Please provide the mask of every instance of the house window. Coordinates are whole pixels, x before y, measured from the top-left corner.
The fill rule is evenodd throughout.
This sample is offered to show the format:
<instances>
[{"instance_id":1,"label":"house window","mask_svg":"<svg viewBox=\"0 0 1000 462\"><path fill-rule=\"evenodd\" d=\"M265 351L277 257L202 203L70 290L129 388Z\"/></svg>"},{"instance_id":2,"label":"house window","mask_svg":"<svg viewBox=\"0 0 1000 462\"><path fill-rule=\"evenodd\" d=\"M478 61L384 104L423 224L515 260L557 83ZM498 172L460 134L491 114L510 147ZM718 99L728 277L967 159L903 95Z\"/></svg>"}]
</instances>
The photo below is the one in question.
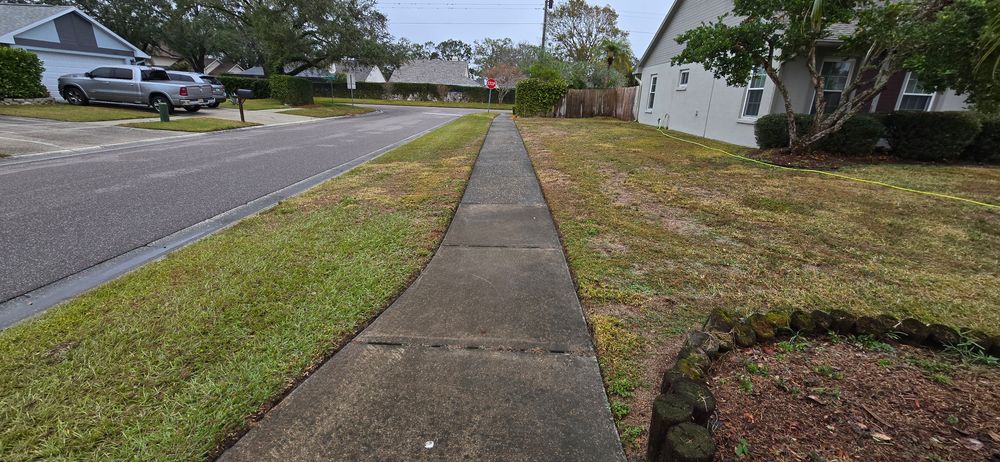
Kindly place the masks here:
<instances>
[{"instance_id":1,"label":"house window","mask_svg":"<svg viewBox=\"0 0 1000 462\"><path fill-rule=\"evenodd\" d=\"M764 88L766 81L766 74L763 68L759 66L754 69L746 91L746 95L742 112L742 117L747 118L751 118L759 116L763 98Z\"/></svg>"},{"instance_id":2,"label":"house window","mask_svg":"<svg viewBox=\"0 0 1000 462\"><path fill-rule=\"evenodd\" d=\"M824 62L820 73L824 80L824 89L823 93L825 101L825 113L831 113L838 107L842 97L842 94L848 82L851 70L851 63L844 61L827 61ZM811 110L811 114L816 112L816 104L814 100Z\"/></svg>"},{"instance_id":3,"label":"house window","mask_svg":"<svg viewBox=\"0 0 1000 462\"><path fill-rule=\"evenodd\" d=\"M687 87L689 79L689 73L690 73L689 69L680 70L678 82L677 90L685 90Z\"/></svg>"},{"instance_id":4,"label":"house window","mask_svg":"<svg viewBox=\"0 0 1000 462\"><path fill-rule=\"evenodd\" d=\"M918 77L910 71L907 75L902 94L897 109L901 111L928 111L933 100L934 94L924 89Z\"/></svg>"},{"instance_id":5,"label":"house window","mask_svg":"<svg viewBox=\"0 0 1000 462\"><path fill-rule=\"evenodd\" d=\"M658 85L658 75L651 75L651 83L648 100L647 112L652 112L654 105L657 83Z\"/></svg>"}]
</instances>

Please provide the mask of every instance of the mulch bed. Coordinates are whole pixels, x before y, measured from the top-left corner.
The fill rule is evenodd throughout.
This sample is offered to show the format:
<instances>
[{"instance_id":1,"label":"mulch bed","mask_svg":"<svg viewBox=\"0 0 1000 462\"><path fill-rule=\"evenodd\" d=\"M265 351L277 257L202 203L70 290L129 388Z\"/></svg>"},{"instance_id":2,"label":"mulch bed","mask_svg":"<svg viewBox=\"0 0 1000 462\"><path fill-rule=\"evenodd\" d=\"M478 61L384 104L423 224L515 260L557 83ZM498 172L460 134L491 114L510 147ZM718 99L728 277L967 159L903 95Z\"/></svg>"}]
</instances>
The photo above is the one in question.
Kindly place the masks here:
<instances>
[{"instance_id":1,"label":"mulch bed","mask_svg":"<svg viewBox=\"0 0 1000 462\"><path fill-rule=\"evenodd\" d=\"M754 150L747 154L748 157L782 166L826 170L835 170L846 166L903 163L901 159L883 153L879 153L863 156L848 156L833 154L817 151L805 154L799 154L795 155L777 150Z\"/></svg>"},{"instance_id":2,"label":"mulch bed","mask_svg":"<svg viewBox=\"0 0 1000 462\"><path fill-rule=\"evenodd\" d=\"M863 345L839 337L797 342L789 342L730 352L714 363L710 384L719 402L715 434L718 450L717 461L746 460L807 461L1000 461L1000 368L959 363L951 357L908 346L868 342Z\"/></svg>"}]
</instances>

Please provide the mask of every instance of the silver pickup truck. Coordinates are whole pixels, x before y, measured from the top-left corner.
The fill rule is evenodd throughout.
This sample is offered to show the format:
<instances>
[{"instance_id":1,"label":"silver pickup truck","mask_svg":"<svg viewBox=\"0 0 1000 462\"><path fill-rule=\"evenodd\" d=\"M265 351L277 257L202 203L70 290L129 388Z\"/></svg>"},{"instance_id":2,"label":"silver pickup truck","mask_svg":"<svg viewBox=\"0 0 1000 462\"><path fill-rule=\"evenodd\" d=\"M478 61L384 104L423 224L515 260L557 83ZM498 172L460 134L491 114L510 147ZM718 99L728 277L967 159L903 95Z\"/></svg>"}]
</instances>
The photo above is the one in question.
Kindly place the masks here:
<instances>
[{"instance_id":1,"label":"silver pickup truck","mask_svg":"<svg viewBox=\"0 0 1000 462\"><path fill-rule=\"evenodd\" d=\"M70 103L76 105L84 105L91 101L150 105L155 108L161 105L166 105L171 113L175 107L181 107L190 112L194 112L214 102L211 85L186 82L171 81L166 71L160 68L129 65L100 67L83 74L73 74L61 76L58 80L59 94Z\"/></svg>"}]
</instances>

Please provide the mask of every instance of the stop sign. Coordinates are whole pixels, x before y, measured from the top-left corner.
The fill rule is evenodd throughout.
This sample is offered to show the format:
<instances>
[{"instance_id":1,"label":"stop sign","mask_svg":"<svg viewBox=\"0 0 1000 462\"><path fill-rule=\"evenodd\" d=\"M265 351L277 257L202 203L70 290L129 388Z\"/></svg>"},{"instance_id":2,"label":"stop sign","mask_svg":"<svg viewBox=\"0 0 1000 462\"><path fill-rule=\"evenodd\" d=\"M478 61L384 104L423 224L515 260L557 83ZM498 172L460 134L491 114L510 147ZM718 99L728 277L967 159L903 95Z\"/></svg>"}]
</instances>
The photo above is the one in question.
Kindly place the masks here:
<instances>
[{"instance_id":1,"label":"stop sign","mask_svg":"<svg viewBox=\"0 0 1000 462\"><path fill-rule=\"evenodd\" d=\"M489 89L496 89L497 85L497 83L495 79L488 79L486 84Z\"/></svg>"}]
</instances>

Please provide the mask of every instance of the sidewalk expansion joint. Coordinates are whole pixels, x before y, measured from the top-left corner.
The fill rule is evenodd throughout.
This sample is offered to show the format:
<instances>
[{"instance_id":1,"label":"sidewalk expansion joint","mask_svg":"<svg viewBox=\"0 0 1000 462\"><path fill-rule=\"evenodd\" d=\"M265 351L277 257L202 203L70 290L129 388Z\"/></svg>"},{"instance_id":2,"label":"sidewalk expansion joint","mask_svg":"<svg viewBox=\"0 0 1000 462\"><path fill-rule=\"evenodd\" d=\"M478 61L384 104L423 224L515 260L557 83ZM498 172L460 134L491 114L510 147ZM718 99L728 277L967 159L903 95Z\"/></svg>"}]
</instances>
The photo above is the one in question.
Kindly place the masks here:
<instances>
[{"instance_id":1,"label":"sidewalk expansion joint","mask_svg":"<svg viewBox=\"0 0 1000 462\"><path fill-rule=\"evenodd\" d=\"M356 339L352 343L359 345L379 346L403 348L427 348L458 351L456 350L465 350L524 354L537 355L562 355L582 357L596 357L595 352L591 350L549 349L540 347L524 348L468 344L431 343L388 341Z\"/></svg>"},{"instance_id":2,"label":"sidewalk expansion joint","mask_svg":"<svg viewBox=\"0 0 1000 462\"><path fill-rule=\"evenodd\" d=\"M546 250L562 250L558 247L553 246L531 245L487 245L465 244L448 244L446 243L441 245L444 247L459 248L483 248L490 249L488 248L511 249L523 249Z\"/></svg>"}]
</instances>

